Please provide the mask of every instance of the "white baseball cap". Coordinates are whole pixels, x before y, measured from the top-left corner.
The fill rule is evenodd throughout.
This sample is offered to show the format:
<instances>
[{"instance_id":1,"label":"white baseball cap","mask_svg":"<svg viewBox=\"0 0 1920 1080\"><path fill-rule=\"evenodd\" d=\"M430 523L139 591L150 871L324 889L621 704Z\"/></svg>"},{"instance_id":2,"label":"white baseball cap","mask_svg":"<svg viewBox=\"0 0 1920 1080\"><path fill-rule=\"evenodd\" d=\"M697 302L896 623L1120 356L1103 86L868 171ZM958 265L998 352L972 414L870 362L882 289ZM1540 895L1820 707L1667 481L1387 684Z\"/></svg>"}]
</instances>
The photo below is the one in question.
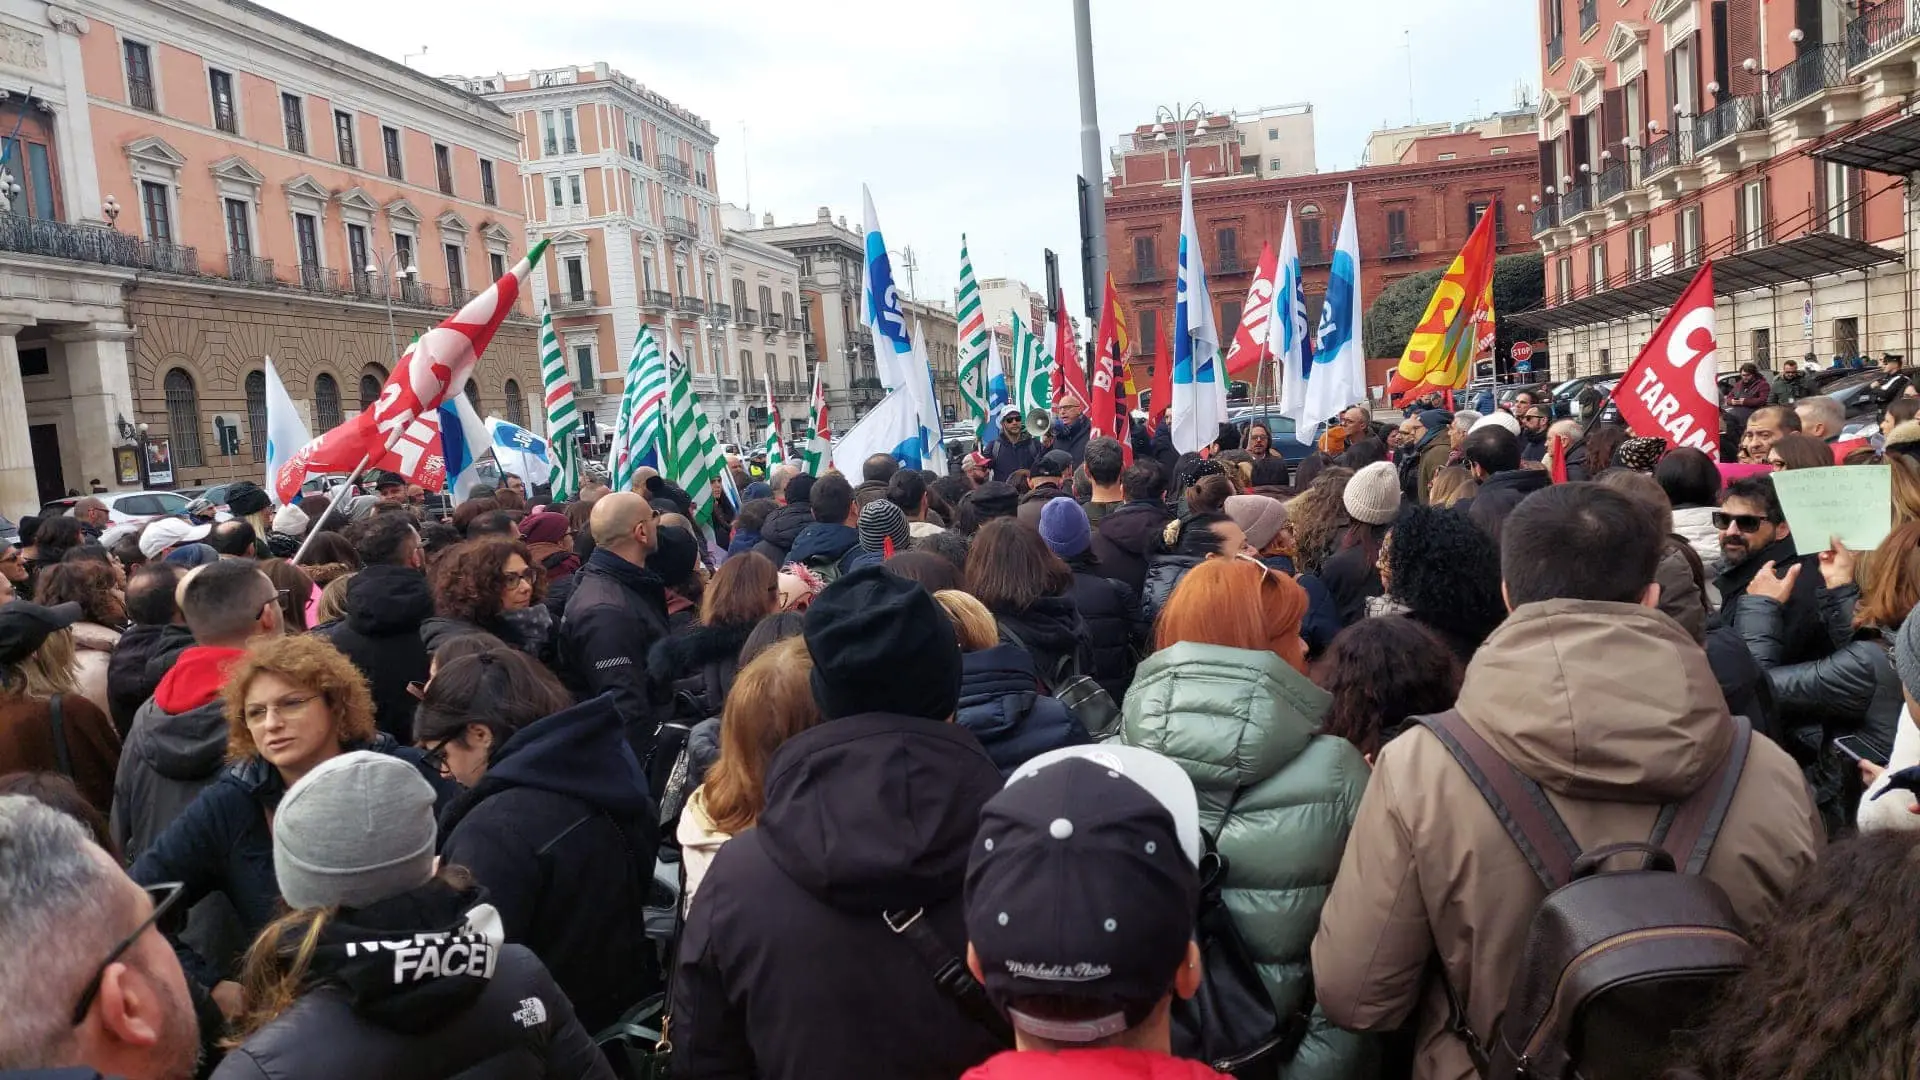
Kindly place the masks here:
<instances>
[{"instance_id":1,"label":"white baseball cap","mask_svg":"<svg viewBox=\"0 0 1920 1080\"><path fill-rule=\"evenodd\" d=\"M143 556L150 560L157 558L169 549L182 544L200 542L209 536L212 528L211 524L193 524L178 518L162 518L149 523L140 535L139 546Z\"/></svg>"}]
</instances>

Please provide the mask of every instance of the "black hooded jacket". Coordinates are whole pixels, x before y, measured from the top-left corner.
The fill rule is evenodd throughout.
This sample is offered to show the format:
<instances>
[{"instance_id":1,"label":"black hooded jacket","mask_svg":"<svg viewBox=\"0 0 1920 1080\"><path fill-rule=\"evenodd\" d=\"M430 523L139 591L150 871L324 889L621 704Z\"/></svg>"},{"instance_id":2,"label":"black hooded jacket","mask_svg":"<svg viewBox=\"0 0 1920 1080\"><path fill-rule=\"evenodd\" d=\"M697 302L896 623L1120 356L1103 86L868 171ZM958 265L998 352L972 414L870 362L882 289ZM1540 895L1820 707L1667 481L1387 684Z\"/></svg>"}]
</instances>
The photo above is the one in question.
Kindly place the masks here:
<instances>
[{"instance_id":1,"label":"black hooded jacket","mask_svg":"<svg viewBox=\"0 0 1920 1080\"><path fill-rule=\"evenodd\" d=\"M1102 518L1093 532L1090 550L1109 576L1122 582L1138 597L1142 592L1149 561L1172 514L1165 505L1156 501L1129 501Z\"/></svg>"},{"instance_id":2,"label":"black hooded jacket","mask_svg":"<svg viewBox=\"0 0 1920 1080\"><path fill-rule=\"evenodd\" d=\"M1190 570L1204 561L1201 557L1166 553L1152 556L1149 564L1139 607L1140 623L1140 634L1143 639L1150 639L1159 613L1164 607L1178 583Z\"/></svg>"},{"instance_id":3,"label":"black hooded jacket","mask_svg":"<svg viewBox=\"0 0 1920 1080\"><path fill-rule=\"evenodd\" d=\"M1066 560L1075 577L1069 595L1087 626L1092 668L1089 672L1118 704L1133 679L1136 664L1135 645L1141 642L1139 604L1135 594L1124 583L1109 576L1105 568L1088 551Z\"/></svg>"},{"instance_id":4,"label":"black hooded jacket","mask_svg":"<svg viewBox=\"0 0 1920 1080\"><path fill-rule=\"evenodd\" d=\"M308 981L293 1004L227 1056L213 1075L221 1080L330 1080L337 1077L405 1077L422 1079L515 1080L530 1078L611 1080L614 1075L553 978L526 947L506 943L497 916L478 887L462 890L436 879L419 888L359 909L344 909L326 923L308 968ZM301 934L290 934L280 947L289 952L299 949Z\"/></svg>"},{"instance_id":5,"label":"black hooded jacket","mask_svg":"<svg viewBox=\"0 0 1920 1080\"><path fill-rule=\"evenodd\" d=\"M135 713L153 694L173 658L194 644L192 633L181 624L135 625L122 633L109 658L108 675L109 714L114 726L124 740L130 730Z\"/></svg>"},{"instance_id":6,"label":"black hooded jacket","mask_svg":"<svg viewBox=\"0 0 1920 1080\"><path fill-rule=\"evenodd\" d=\"M1003 1047L936 986L924 959L882 919L885 912L915 912L957 958L966 955L961 888L981 809L1002 784L1000 773L971 733L952 724L889 714L864 714L825 722L784 742L768 765L766 806L756 826L731 839L719 852L695 896L679 949L674 988L675 1080L709 1077L809 1080L819 1077L886 1077L890 1080L952 1080Z\"/></svg>"},{"instance_id":7,"label":"black hooded jacket","mask_svg":"<svg viewBox=\"0 0 1920 1080\"><path fill-rule=\"evenodd\" d=\"M602 1030L658 986L657 971L645 933L644 910L658 839L657 823L640 766L623 735L623 726L611 695L602 695L525 726L498 747L481 781L449 805L441 819L442 860L470 869L499 911L509 940L526 945L545 963L590 1030Z\"/></svg>"},{"instance_id":8,"label":"black hooded jacket","mask_svg":"<svg viewBox=\"0 0 1920 1080\"><path fill-rule=\"evenodd\" d=\"M317 629L314 633L327 639L367 677L374 701L377 727L402 743L411 743L416 700L406 690L410 682L427 680L431 656L420 632L422 623L434 615L434 598L424 573L409 567L373 564L356 573L347 586L347 613L344 619Z\"/></svg>"},{"instance_id":9,"label":"black hooded jacket","mask_svg":"<svg viewBox=\"0 0 1920 1080\"><path fill-rule=\"evenodd\" d=\"M656 728L665 715L649 686L646 674L647 655L654 644L669 635L665 587L659 576L604 549L596 549L583 568L570 577L575 584L557 635L563 679L580 698L611 692L636 753L644 759L652 745Z\"/></svg>"},{"instance_id":10,"label":"black hooded jacket","mask_svg":"<svg viewBox=\"0 0 1920 1080\"><path fill-rule=\"evenodd\" d=\"M719 714L739 668L740 651L756 625L750 623L742 625L696 625L685 632L662 640L653 647L648 656L648 674L653 686L668 688L675 694L675 714L697 722Z\"/></svg>"},{"instance_id":11,"label":"black hooded jacket","mask_svg":"<svg viewBox=\"0 0 1920 1080\"><path fill-rule=\"evenodd\" d=\"M1070 595L1040 597L1020 612L994 611L1002 642L1019 644L1029 653L1043 685L1051 693L1073 677L1095 674L1089 628Z\"/></svg>"},{"instance_id":12,"label":"black hooded jacket","mask_svg":"<svg viewBox=\"0 0 1920 1080\"><path fill-rule=\"evenodd\" d=\"M752 549L768 558L777 568L787 563L790 550L801 532L814 523L812 507L807 501L782 506L769 514L761 529L759 543Z\"/></svg>"},{"instance_id":13,"label":"black hooded jacket","mask_svg":"<svg viewBox=\"0 0 1920 1080\"><path fill-rule=\"evenodd\" d=\"M1474 523L1489 535L1497 538L1504 521L1528 495L1552 484L1551 474L1545 470L1524 468L1493 473L1480 483L1475 493L1462 507Z\"/></svg>"},{"instance_id":14,"label":"black hooded jacket","mask_svg":"<svg viewBox=\"0 0 1920 1080\"><path fill-rule=\"evenodd\" d=\"M956 722L974 734L1004 776L1010 776L1021 764L1046 751L1093 741L1082 722L1060 701L1041 692L1032 660L1024 650L1005 644L963 655L963 675Z\"/></svg>"}]
</instances>

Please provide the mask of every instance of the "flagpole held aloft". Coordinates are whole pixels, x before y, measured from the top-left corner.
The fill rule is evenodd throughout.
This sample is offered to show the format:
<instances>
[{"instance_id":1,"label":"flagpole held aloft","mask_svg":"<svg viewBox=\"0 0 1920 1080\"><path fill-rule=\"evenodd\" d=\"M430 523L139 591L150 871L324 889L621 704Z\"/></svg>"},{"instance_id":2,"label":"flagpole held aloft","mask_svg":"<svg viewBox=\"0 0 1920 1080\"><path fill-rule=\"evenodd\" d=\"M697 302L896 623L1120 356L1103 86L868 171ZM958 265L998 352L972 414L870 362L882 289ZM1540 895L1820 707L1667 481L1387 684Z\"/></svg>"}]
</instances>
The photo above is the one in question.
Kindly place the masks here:
<instances>
[{"instance_id":1,"label":"flagpole held aloft","mask_svg":"<svg viewBox=\"0 0 1920 1080\"><path fill-rule=\"evenodd\" d=\"M292 561L299 566L310 545L328 520L340 506L342 499L330 499L320 516L309 524L308 530ZM368 452L348 476L343 486L343 490L350 491L352 486L366 469L372 460L372 455Z\"/></svg>"}]
</instances>

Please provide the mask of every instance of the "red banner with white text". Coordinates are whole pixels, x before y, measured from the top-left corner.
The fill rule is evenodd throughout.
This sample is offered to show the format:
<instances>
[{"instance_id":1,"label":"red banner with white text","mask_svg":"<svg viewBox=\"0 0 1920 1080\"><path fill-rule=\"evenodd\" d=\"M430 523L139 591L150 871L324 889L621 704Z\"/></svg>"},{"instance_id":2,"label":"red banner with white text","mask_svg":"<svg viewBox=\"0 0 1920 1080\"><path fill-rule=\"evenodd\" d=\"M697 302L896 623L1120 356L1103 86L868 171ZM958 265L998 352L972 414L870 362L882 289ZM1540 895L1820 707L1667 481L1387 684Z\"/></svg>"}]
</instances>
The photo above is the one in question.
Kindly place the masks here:
<instances>
[{"instance_id":1,"label":"red banner with white text","mask_svg":"<svg viewBox=\"0 0 1920 1080\"><path fill-rule=\"evenodd\" d=\"M1690 446L1717 457L1720 432L1720 403L1717 377L1714 298L1711 261L1703 265L1615 388L1612 397L1625 424L1638 435L1663 438L1672 446Z\"/></svg>"}]
</instances>

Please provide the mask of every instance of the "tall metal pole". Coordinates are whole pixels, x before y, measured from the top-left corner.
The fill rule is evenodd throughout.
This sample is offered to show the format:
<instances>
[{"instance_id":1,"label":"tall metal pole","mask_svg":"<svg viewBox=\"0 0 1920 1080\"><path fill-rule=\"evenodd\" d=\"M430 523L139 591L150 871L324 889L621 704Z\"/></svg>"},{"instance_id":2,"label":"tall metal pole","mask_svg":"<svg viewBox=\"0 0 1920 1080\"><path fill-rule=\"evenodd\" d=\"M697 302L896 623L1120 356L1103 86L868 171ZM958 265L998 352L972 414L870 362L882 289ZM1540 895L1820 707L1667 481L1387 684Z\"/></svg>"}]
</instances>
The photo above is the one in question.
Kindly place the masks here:
<instances>
[{"instance_id":1,"label":"tall metal pole","mask_svg":"<svg viewBox=\"0 0 1920 1080\"><path fill-rule=\"evenodd\" d=\"M1108 271L1108 257L1101 143L1097 114L1090 15L1090 0L1074 0L1075 38L1079 97L1082 170L1087 186L1087 227L1090 233L1090 263L1095 285L1083 291L1098 305ZM1087 313L1089 320L1098 320L1098 307L1090 307Z\"/></svg>"}]
</instances>

